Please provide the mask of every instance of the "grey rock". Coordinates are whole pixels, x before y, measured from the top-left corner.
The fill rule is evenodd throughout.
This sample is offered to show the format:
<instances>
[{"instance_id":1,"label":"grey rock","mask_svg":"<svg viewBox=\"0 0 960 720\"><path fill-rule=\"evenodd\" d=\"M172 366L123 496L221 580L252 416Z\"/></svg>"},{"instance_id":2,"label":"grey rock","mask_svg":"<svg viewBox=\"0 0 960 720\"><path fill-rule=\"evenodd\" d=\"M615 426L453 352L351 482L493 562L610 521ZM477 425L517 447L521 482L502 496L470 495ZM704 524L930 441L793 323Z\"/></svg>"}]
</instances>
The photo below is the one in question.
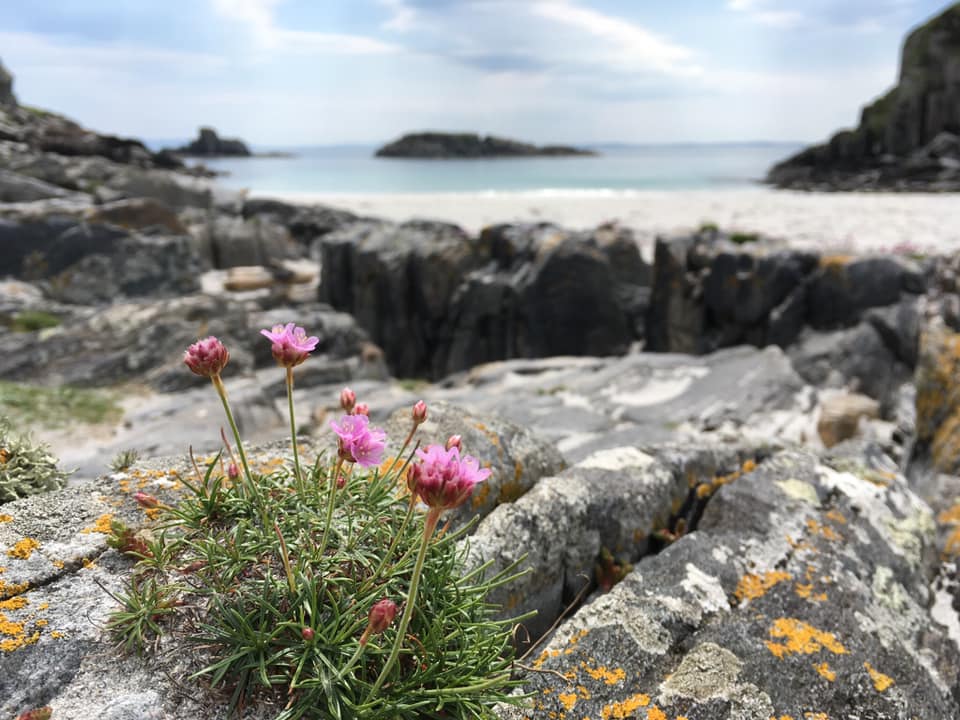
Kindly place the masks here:
<instances>
[{"instance_id":1,"label":"grey rock","mask_svg":"<svg viewBox=\"0 0 960 720\"><path fill-rule=\"evenodd\" d=\"M252 155L249 149L243 141L233 138L220 138L214 129L209 127L201 127L197 138L188 144L172 151L178 154L205 157L234 156L244 157Z\"/></svg>"},{"instance_id":2,"label":"grey rock","mask_svg":"<svg viewBox=\"0 0 960 720\"><path fill-rule=\"evenodd\" d=\"M13 77L5 67L0 62L0 105L17 106L17 101L13 91Z\"/></svg>"},{"instance_id":3,"label":"grey rock","mask_svg":"<svg viewBox=\"0 0 960 720\"><path fill-rule=\"evenodd\" d=\"M0 170L0 203L9 203L30 202L44 199L69 197L70 193L61 188L46 182L5 170Z\"/></svg>"},{"instance_id":4,"label":"grey rock","mask_svg":"<svg viewBox=\"0 0 960 720\"><path fill-rule=\"evenodd\" d=\"M857 463L838 469L804 453L782 452L759 463L755 470L722 487L708 503L695 531L655 555L641 559L627 576L608 593L596 595L559 628L532 662L523 690L532 694L532 707L501 710L503 719L575 712L577 717L616 717L615 713L717 720L824 714L828 717L955 717L960 711L952 683L959 654L942 629L930 622L924 560L932 549L933 523L929 508L910 492L901 476L880 490L862 477L867 470Z\"/></svg>"},{"instance_id":5,"label":"grey rock","mask_svg":"<svg viewBox=\"0 0 960 720\"><path fill-rule=\"evenodd\" d=\"M88 215L89 222L115 225L129 229L142 230L148 228L161 228L165 231L175 235L186 235L186 229L177 216L171 209L159 201L147 197L127 200L121 200L96 206Z\"/></svg>"}]
</instances>

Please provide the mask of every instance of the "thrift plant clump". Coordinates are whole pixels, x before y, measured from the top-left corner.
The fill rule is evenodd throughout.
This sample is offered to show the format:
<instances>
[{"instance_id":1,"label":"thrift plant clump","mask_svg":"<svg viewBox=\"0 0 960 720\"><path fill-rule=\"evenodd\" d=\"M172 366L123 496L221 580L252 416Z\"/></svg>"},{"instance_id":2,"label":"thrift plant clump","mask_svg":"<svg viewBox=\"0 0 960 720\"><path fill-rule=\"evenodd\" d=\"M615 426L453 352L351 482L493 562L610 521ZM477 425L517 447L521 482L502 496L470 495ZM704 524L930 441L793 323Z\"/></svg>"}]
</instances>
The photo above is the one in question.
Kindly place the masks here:
<instances>
[{"instance_id":1,"label":"thrift plant clump","mask_svg":"<svg viewBox=\"0 0 960 720\"><path fill-rule=\"evenodd\" d=\"M485 579L485 566L465 572L461 540L467 528L451 533L439 525L444 511L464 503L491 472L461 450L460 437L421 449L413 441L429 410L421 400L411 410L411 428L397 456L385 459L386 434L370 424L367 407L347 388L339 396L344 415L330 424L337 445L307 462L296 442L292 369L305 361L318 342L292 323L262 331L286 374L293 463L267 474L253 473L237 428L221 375L229 360L228 348L211 336L187 349L183 360L192 372L209 378L221 400L237 453L221 430L225 449L184 483L190 492L177 506L140 492L135 497L156 519L155 526L139 533L115 523L110 544L138 560L109 624L120 648L143 654L174 643L192 646L199 663L193 679L227 692L233 710L255 705L278 719L490 718L495 703L513 701L511 628L517 620L495 620L485 598L493 587L513 579L505 574Z\"/></svg>"}]
</instances>

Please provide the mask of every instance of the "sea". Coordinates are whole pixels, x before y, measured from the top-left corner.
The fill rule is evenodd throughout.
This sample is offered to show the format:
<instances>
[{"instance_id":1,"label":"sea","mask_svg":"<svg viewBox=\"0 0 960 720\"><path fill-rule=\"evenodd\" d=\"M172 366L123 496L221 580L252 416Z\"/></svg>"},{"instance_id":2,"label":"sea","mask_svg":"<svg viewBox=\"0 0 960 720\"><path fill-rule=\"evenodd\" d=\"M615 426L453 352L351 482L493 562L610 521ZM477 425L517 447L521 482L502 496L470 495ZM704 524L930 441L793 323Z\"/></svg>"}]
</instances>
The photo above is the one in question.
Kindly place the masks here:
<instances>
[{"instance_id":1,"label":"sea","mask_svg":"<svg viewBox=\"0 0 960 720\"><path fill-rule=\"evenodd\" d=\"M247 158L222 158L202 162L223 175L218 181L228 187L262 193L372 194L395 193L507 193L518 192L614 194L626 191L742 188L759 185L770 166L800 150L802 143L757 143L683 144L656 145L608 144L582 146L598 152L593 156L421 160L374 157L375 145L351 145L299 147L254 147L254 153L281 153Z\"/></svg>"}]
</instances>

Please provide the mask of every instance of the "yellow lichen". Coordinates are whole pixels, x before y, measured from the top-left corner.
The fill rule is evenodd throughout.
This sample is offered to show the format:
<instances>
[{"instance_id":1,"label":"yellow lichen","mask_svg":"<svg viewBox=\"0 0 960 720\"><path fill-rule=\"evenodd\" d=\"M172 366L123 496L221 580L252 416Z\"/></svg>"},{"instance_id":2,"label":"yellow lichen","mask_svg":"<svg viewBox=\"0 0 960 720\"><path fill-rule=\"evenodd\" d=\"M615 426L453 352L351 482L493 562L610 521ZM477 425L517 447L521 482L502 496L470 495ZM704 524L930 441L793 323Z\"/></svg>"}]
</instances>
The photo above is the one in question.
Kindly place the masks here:
<instances>
[{"instance_id":1,"label":"yellow lichen","mask_svg":"<svg viewBox=\"0 0 960 720\"><path fill-rule=\"evenodd\" d=\"M654 706L649 708L647 712L647 720L668 720L666 715L658 706Z\"/></svg>"},{"instance_id":2,"label":"yellow lichen","mask_svg":"<svg viewBox=\"0 0 960 720\"><path fill-rule=\"evenodd\" d=\"M12 522L13 518L12 516L8 514L4 514L0 513L0 523Z\"/></svg>"},{"instance_id":3,"label":"yellow lichen","mask_svg":"<svg viewBox=\"0 0 960 720\"><path fill-rule=\"evenodd\" d=\"M739 601L756 599L763 596L773 587L781 582L791 580L792 576L788 573L784 571L769 571L760 576L752 573L744 575L740 580L736 589L734 595Z\"/></svg>"},{"instance_id":4,"label":"yellow lichen","mask_svg":"<svg viewBox=\"0 0 960 720\"><path fill-rule=\"evenodd\" d=\"M830 720L828 715L823 712L818 712L806 711L804 715L805 720Z\"/></svg>"},{"instance_id":5,"label":"yellow lichen","mask_svg":"<svg viewBox=\"0 0 960 720\"><path fill-rule=\"evenodd\" d=\"M846 654L848 651L832 633L820 630L800 620L781 617L774 621L769 630L769 634L772 638L785 640L784 644L766 640L765 644L772 654L781 659L791 654L812 654L824 649L836 654Z\"/></svg>"},{"instance_id":6,"label":"yellow lichen","mask_svg":"<svg viewBox=\"0 0 960 720\"><path fill-rule=\"evenodd\" d=\"M4 599L10 597L18 595L27 590L29 586L29 582L15 583L7 583L0 579L0 599Z\"/></svg>"},{"instance_id":7,"label":"yellow lichen","mask_svg":"<svg viewBox=\"0 0 960 720\"><path fill-rule=\"evenodd\" d=\"M572 710L577 703L578 697L575 693L558 693L558 699L567 711Z\"/></svg>"},{"instance_id":8,"label":"yellow lichen","mask_svg":"<svg viewBox=\"0 0 960 720\"><path fill-rule=\"evenodd\" d=\"M649 705L650 699L648 695L640 693L631 696L623 701L611 703L604 706L601 710L601 717L605 720L623 720L632 717L633 713L642 707Z\"/></svg>"},{"instance_id":9,"label":"yellow lichen","mask_svg":"<svg viewBox=\"0 0 960 720\"><path fill-rule=\"evenodd\" d=\"M21 595L0 601L0 610L6 610L13 611L21 609L29 604L29 600Z\"/></svg>"},{"instance_id":10,"label":"yellow lichen","mask_svg":"<svg viewBox=\"0 0 960 720\"><path fill-rule=\"evenodd\" d=\"M12 558L25 560L30 558L34 550L40 547L40 543L34 539L27 537L17 542L12 548L7 551L7 555Z\"/></svg>"},{"instance_id":11,"label":"yellow lichen","mask_svg":"<svg viewBox=\"0 0 960 720\"><path fill-rule=\"evenodd\" d=\"M82 534L90 534L92 533L111 534L111 523L114 515L107 513L109 514L104 514L97 518L93 525L82 530L81 531Z\"/></svg>"},{"instance_id":12,"label":"yellow lichen","mask_svg":"<svg viewBox=\"0 0 960 720\"><path fill-rule=\"evenodd\" d=\"M811 518L808 518L806 524L812 534L821 536L828 540L836 541L844 539L839 534L830 527L822 524Z\"/></svg>"},{"instance_id":13,"label":"yellow lichen","mask_svg":"<svg viewBox=\"0 0 960 720\"><path fill-rule=\"evenodd\" d=\"M824 662L819 664L814 664L814 667L818 673L828 681L833 683L836 678L836 673L830 669L828 662Z\"/></svg>"},{"instance_id":14,"label":"yellow lichen","mask_svg":"<svg viewBox=\"0 0 960 720\"><path fill-rule=\"evenodd\" d=\"M878 671L868 662L864 662L864 666L870 676L876 690L882 693L895 683L892 678Z\"/></svg>"},{"instance_id":15,"label":"yellow lichen","mask_svg":"<svg viewBox=\"0 0 960 720\"><path fill-rule=\"evenodd\" d=\"M614 685L624 680L626 676L625 671L621 668L615 668L611 670L603 666L592 668L585 663L581 663L581 667L595 680L601 680L608 685Z\"/></svg>"}]
</instances>

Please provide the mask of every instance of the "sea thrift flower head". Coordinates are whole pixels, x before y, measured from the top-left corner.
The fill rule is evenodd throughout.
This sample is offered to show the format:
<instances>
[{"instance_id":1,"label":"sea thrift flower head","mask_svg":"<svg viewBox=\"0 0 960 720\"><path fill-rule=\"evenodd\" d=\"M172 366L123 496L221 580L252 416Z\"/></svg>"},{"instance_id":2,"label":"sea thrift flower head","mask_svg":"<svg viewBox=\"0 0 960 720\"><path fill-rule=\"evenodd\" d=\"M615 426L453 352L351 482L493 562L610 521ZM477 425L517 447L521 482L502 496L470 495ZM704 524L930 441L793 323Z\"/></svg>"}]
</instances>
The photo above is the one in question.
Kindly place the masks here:
<instances>
[{"instance_id":1,"label":"sea thrift flower head","mask_svg":"<svg viewBox=\"0 0 960 720\"><path fill-rule=\"evenodd\" d=\"M461 443L461 437L458 433L450 436L446 442L445 449L449 450L453 448L457 448L458 450L462 450Z\"/></svg>"},{"instance_id":2,"label":"sea thrift flower head","mask_svg":"<svg viewBox=\"0 0 960 720\"><path fill-rule=\"evenodd\" d=\"M272 355L280 366L291 368L303 363L315 348L319 341L318 337L312 336L308 337L304 329L291 322L284 325L276 325L270 331L266 329L259 331L272 342Z\"/></svg>"},{"instance_id":3,"label":"sea thrift flower head","mask_svg":"<svg viewBox=\"0 0 960 720\"><path fill-rule=\"evenodd\" d=\"M430 445L424 450L416 451L420 461L412 465L408 471L408 486L419 495L422 500L432 508L451 509L463 504L471 495L476 484L486 479L492 472L488 469L481 469L477 460L469 455L461 458L458 446L447 449L438 445Z\"/></svg>"},{"instance_id":4,"label":"sea thrift flower head","mask_svg":"<svg viewBox=\"0 0 960 720\"><path fill-rule=\"evenodd\" d=\"M161 504L155 496L142 492L138 492L134 494L135 501L142 507L148 509L156 508Z\"/></svg>"},{"instance_id":5,"label":"sea thrift flower head","mask_svg":"<svg viewBox=\"0 0 960 720\"><path fill-rule=\"evenodd\" d=\"M420 400L413 406L412 415L414 422L417 425L423 424L427 418L427 407L424 401Z\"/></svg>"},{"instance_id":6,"label":"sea thrift flower head","mask_svg":"<svg viewBox=\"0 0 960 720\"><path fill-rule=\"evenodd\" d=\"M359 464L365 467L371 467L381 464L385 444L386 436L383 430L369 427L369 418L365 415L345 415L340 420L339 424L331 421L330 425L338 437L338 451L341 458L347 461Z\"/></svg>"},{"instance_id":7,"label":"sea thrift flower head","mask_svg":"<svg viewBox=\"0 0 960 720\"><path fill-rule=\"evenodd\" d=\"M372 607L369 614L369 623L368 627L370 634L378 634L383 632L393 621L397 612L397 606L395 602L387 598L384 598L375 603Z\"/></svg>"},{"instance_id":8,"label":"sea thrift flower head","mask_svg":"<svg viewBox=\"0 0 960 720\"><path fill-rule=\"evenodd\" d=\"M340 394L340 404L344 412L348 414L351 414L356 404L356 394L349 387L344 387Z\"/></svg>"},{"instance_id":9,"label":"sea thrift flower head","mask_svg":"<svg viewBox=\"0 0 960 720\"><path fill-rule=\"evenodd\" d=\"M357 403L353 410L353 415L360 415L369 416L369 407L367 403Z\"/></svg>"},{"instance_id":10,"label":"sea thrift flower head","mask_svg":"<svg viewBox=\"0 0 960 720\"><path fill-rule=\"evenodd\" d=\"M184 353L184 362L192 372L198 375L210 378L217 377L229 361L229 353L226 347L215 336L210 336L191 345Z\"/></svg>"}]
</instances>

